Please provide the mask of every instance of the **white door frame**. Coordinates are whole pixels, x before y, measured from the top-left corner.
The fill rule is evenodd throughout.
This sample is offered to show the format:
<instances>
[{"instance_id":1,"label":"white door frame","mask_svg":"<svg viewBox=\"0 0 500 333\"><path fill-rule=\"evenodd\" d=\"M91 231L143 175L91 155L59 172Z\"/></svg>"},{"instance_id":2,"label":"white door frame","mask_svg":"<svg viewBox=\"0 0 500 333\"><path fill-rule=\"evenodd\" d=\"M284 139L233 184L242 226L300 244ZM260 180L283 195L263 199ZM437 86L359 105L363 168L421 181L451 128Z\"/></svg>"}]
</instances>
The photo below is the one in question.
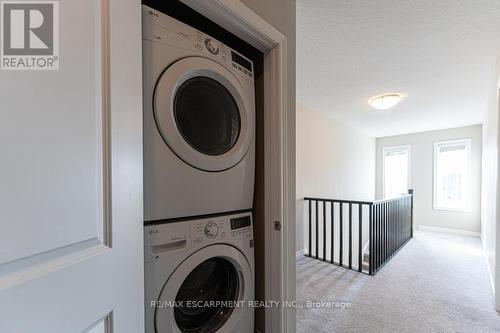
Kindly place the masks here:
<instances>
[{"instance_id":1,"label":"white door frame","mask_svg":"<svg viewBox=\"0 0 500 333\"><path fill-rule=\"evenodd\" d=\"M287 39L283 34L238 0L180 0L186 4L229 31L252 45L264 53L264 107L265 177L265 267L266 271L265 292L266 300L290 301L295 299L295 222L294 218L295 206L295 196L294 187L295 179L294 166L295 128L290 128L287 101L288 94L287 59ZM279 307L266 309L265 322L266 332L295 332L295 309Z\"/></svg>"}]
</instances>

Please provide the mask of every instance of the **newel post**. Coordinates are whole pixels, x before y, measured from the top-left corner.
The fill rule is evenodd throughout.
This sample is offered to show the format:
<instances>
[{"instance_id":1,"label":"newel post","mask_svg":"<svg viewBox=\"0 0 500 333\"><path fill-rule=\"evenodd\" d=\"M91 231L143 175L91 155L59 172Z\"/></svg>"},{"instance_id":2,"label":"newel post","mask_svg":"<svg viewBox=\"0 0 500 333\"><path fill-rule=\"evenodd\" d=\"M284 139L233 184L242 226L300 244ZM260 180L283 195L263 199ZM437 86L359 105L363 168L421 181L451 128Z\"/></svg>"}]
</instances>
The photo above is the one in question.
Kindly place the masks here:
<instances>
[{"instance_id":1,"label":"newel post","mask_svg":"<svg viewBox=\"0 0 500 333\"><path fill-rule=\"evenodd\" d=\"M411 238L413 238L413 209L414 201L413 199L414 189L408 189L408 194L412 195L411 196L411 206L410 210L411 210L410 216L411 230Z\"/></svg>"}]
</instances>

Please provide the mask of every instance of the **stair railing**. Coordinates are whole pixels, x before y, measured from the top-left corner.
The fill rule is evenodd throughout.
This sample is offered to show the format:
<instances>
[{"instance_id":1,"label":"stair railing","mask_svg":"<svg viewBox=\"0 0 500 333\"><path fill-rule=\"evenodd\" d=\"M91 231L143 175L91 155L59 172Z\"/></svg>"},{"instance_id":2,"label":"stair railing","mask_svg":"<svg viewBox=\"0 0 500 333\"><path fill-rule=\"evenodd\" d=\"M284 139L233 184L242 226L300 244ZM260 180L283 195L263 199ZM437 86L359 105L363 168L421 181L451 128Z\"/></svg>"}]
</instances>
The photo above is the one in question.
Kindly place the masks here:
<instances>
[{"instance_id":1,"label":"stair railing","mask_svg":"<svg viewBox=\"0 0 500 333\"><path fill-rule=\"evenodd\" d=\"M413 189L407 194L388 199L372 201L362 201L338 199L315 198L309 197L304 198L308 207L308 222L308 242L305 253L306 256L370 275L375 275L413 236Z\"/></svg>"}]
</instances>

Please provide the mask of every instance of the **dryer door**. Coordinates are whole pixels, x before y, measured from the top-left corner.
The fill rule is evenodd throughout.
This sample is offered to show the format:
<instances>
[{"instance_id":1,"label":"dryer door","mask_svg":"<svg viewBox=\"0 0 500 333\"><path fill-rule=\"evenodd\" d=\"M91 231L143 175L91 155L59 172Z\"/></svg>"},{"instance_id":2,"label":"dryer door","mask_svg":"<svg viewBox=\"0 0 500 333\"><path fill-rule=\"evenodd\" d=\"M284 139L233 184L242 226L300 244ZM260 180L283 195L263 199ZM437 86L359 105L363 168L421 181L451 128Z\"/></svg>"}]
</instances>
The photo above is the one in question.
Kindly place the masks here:
<instances>
[{"instance_id":1,"label":"dryer door","mask_svg":"<svg viewBox=\"0 0 500 333\"><path fill-rule=\"evenodd\" d=\"M184 332L202 332L206 333L217 332L253 332L253 309L248 307L248 301L253 300L254 281L249 264L241 252L229 245L216 244L204 248L196 252L183 261L167 280L163 287L158 300L160 305L167 304L156 308L155 313L155 325L157 333Z\"/></svg>"},{"instance_id":2,"label":"dryer door","mask_svg":"<svg viewBox=\"0 0 500 333\"><path fill-rule=\"evenodd\" d=\"M153 106L156 124L165 142L176 155L185 162L198 169L208 171L221 171L229 169L241 161L247 152L253 139L254 125L254 116L253 107L236 77L223 66L209 59L198 57L188 57L180 60L168 67L162 74L155 88Z\"/></svg>"}]
</instances>

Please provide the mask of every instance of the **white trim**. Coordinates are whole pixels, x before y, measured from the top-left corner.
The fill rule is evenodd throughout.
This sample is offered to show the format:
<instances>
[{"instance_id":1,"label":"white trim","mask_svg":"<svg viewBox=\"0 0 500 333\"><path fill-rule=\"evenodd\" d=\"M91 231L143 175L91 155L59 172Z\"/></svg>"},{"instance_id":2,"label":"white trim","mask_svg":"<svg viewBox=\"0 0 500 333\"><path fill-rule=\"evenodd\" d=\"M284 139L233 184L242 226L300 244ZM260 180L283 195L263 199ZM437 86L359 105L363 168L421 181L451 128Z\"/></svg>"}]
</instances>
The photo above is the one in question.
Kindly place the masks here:
<instances>
[{"instance_id":1,"label":"white trim","mask_svg":"<svg viewBox=\"0 0 500 333\"><path fill-rule=\"evenodd\" d=\"M427 231L452 234L481 238L480 232L469 231L465 230L456 229L440 227L422 225L418 225L417 228L422 231Z\"/></svg>"},{"instance_id":2,"label":"white trim","mask_svg":"<svg viewBox=\"0 0 500 333\"><path fill-rule=\"evenodd\" d=\"M188 0L181 1L237 36L251 44L264 53L264 118L265 127L264 131L265 153L264 178L268 180L265 184L265 253L270 254L265 256L265 300L295 300L295 226L294 213L295 195L294 191L295 177L293 171L294 166L289 159L289 150L294 151L294 143L295 127L288 124L287 103L288 92L287 63L287 39L283 34L238 0L216 0L210 1ZM295 310L290 308L275 307L266 310L265 327L267 332L295 332ZM274 230L275 221L281 222L281 231Z\"/></svg>"},{"instance_id":3,"label":"white trim","mask_svg":"<svg viewBox=\"0 0 500 333\"><path fill-rule=\"evenodd\" d=\"M101 318L95 322L85 330L84 329L84 333L88 333L96 329L96 328L101 329L102 327L104 333L113 333L112 330L112 311L105 316Z\"/></svg>"},{"instance_id":4,"label":"white trim","mask_svg":"<svg viewBox=\"0 0 500 333\"><path fill-rule=\"evenodd\" d=\"M398 150L407 150L408 154L407 169L407 190L411 188L411 145L399 145L397 146L391 146L383 147L382 156L382 162L383 166L382 173L382 190L383 198L387 198L387 194L385 192L385 156L387 151Z\"/></svg>"},{"instance_id":5,"label":"white trim","mask_svg":"<svg viewBox=\"0 0 500 333\"><path fill-rule=\"evenodd\" d=\"M303 250L296 251L296 259L297 259L305 255L305 249L301 249Z\"/></svg>"},{"instance_id":6,"label":"white trim","mask_svg":"<svg viewBox=\"0 0 500 333\"><path fill-rule=\"evenodd\" d=\"M282 40L287 38L282 33L259 16L239 0L214 0L210 1L190 0L180 0L185 4L194 9L232 33L255 47L261 51L266 52L275 48L280 44Z\"/></svg>"},{"instance_id":7,"label":"white trim","mask_svg":"<svg viewBox=\"0 0 500 333\"><path fill-rule=\"evenodd\" d=\"M102 212L103 226L102 243L112 248L112 194L111 155L111 100L110 93L111 89L110 58L110 19L109 0L100 0L99 15L100 13L99 46L99 61L101 74L100 78L100 101L102 129L102 192Z\"/></svg>"},{"instance_id":8,"label":"white trim","mask_svg":"<svg viewBox=\"0 0 500 333\"><path fill-rule=\"evenodd\" d=\"M441 141L437 141L433 142L433 174L432 178L433 184L433 210L456 212L462 212L466 213L471 211L471 200L470 193L471 163L471 152L472 138L464 138L462 139L458 139ZM462 208L456 208L442 207L438 206L437 201L437 183L436 179L437 169L437 152L440 146L454 145L458 145L460 144L465 144L466 148L467 156L467 177L465 185L465 189L464 194L468 197L465 199L466 205Z\"/></svg>"},{"instance_id":9,"label":"white trim","mask_svg":"<svg viewBox=\"0 0 500 333\"><path fill-rule=\"evenodd\" d=\"M486 262L487 270L492 292L493 295L495 295L495 282L494 278L489 262L488 257L486 254L486 252L482 252L484 253L484 258Z\"/></svg>"},{"instance_id":10,"label":"white trim","mask_svg":"<svg viewBox=\"0 0 500 333\"><path fill-rule=\"evenodd\" d=\"M64 268L103 254L111 250L111 248L104 244L95 244L98 239L92 239L84 242L74 244L67 247L50 251L46 253L39 254L35 256L17 260L3 265L2 269L8 272L0 278L0 290L7 289L12 287L41 277Z\"/></svg>"}]
</instances>

